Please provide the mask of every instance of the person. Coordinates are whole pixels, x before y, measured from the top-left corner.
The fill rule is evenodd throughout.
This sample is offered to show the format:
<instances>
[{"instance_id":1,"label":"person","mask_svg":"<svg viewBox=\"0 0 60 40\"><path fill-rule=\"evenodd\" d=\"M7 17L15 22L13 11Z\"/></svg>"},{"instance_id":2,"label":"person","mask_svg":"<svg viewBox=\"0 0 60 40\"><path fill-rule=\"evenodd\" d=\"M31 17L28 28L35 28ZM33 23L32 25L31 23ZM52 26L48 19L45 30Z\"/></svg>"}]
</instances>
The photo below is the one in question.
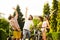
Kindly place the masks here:
<instances>
[{"instance_id":1,"label":"person","mask_svg":"<svg viewBox=\"0 0 60 40\"><path fill-rule=\"evenodd\" d=\"M10 15L9 19L8 17L10 25L12 26L13 32L13 40L19 40L20 38L20 28L18 24L17 17L18 19L18 13L16 9L14 7L13 9L15 10L16 14L15 16Z\"/></svg>"},{"instance_id":2,"label":"person","mask_svg":"<svg viewBox=\"0 0 60 40\"><path fill-rule=\"evenodd\" d=\"M38 36L38 40L41 40L42 39L40 35L41 35L41 26L42 28L43 17L39 16L40 21L37 25L38 32L37 30Z\"/></svg>"},{"instance_id":3,"label":"person","mask_svg":"<svg viewBox=\"0 0 60 40\"><path fill-rule=\"evenodd\" d=\"M44 22L43 20L41 31L42 31L42 39L45 40L46 40L46 29L50 29L49 21L48 20L48 16L45 16L44 18Z\"/></svg>"},{"instance_id":4,"label":"person","mask_svg":"<svg viewBox=\"0 0 60 40\"><path fill-rule=\"evenodd\" d=\"M27 35L29 40L30 40L30 35L31 29L30 31L30 26L33 25L33 21L31 20L33 20L33 16L31 14L28 19L27 16L28 7L26 7L25 19L25 23L23 29L23 40L27 39L26 38Z\"/></svg>"},{"instance_id":5,"label":"person","mask_svg":"<svg viewBox=\"0 0 60 40\"><path fill-rule=\"evenodd\" d=\"M31 14L28 19L26 15L25 18L25 22L23 30L23 40L27 39L26 38L26 34L27 35L29 40L30 40L30 25L33 25L33 21L31 20L33 20L33 16Z\"/></svg>"}]
</instances>

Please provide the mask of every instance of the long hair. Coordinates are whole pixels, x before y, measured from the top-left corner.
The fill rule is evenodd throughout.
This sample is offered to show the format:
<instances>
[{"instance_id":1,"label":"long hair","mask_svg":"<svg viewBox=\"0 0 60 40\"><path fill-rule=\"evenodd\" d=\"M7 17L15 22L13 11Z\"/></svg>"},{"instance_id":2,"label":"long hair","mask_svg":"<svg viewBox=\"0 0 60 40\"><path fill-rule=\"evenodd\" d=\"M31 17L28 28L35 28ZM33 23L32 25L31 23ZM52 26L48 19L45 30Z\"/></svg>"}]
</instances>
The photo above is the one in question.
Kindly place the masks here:
<instances>
[{"instance_id":1,"label":"long hair","mask_svg":"<svg viewBox=\"0 0 60 40\"><path fill-rule=\"evenodd\" d=\"M43 17L41 16L39 16L40 20L43 21Z\"/></svg>"},{"instance_id":2,"label":"long hair","mask_svg":"<svg viewBox=\"0 0 60 40\"><path fill-rule=\"evenodd\" d=\"M45 15L45 17L49 22L49 16Z\"/></svg>"},{"instance_id":3,"label":"long hair","mask_svg":"<svg viewBox=\"0 0 60 40\"><path fill-rule=\"evenodd\" d=\"M34 16L30 15L32 19L34 18L32 17Z\"/></svg>"},{"instance_id":4,"label":"long hair","mask_svg":"<svg viewBox=\"0 0 60 40\"><path fill-rule=\"evenodd\" d=\"M32 17L34 16L30 15L31 18L28 18L28 20L32 20L34 18Z\"/></svg>"}]
</instances>

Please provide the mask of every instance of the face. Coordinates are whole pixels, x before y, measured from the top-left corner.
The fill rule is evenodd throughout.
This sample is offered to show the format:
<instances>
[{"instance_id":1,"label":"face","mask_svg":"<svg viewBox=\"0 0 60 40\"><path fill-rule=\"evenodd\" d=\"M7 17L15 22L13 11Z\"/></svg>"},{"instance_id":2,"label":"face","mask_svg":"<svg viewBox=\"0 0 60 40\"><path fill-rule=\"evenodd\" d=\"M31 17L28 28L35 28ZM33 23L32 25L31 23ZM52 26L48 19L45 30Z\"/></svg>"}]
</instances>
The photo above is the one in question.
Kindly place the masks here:
<instances>
[{"instance_id":1,"label":"face","mask_svg":"<svg viewBox=\"0 0 60 40\"><path fill-rule=\"evenodd\" d=\"M29 16L28 20L32 20L32 16Z\"/></svg>"}]
</instances>

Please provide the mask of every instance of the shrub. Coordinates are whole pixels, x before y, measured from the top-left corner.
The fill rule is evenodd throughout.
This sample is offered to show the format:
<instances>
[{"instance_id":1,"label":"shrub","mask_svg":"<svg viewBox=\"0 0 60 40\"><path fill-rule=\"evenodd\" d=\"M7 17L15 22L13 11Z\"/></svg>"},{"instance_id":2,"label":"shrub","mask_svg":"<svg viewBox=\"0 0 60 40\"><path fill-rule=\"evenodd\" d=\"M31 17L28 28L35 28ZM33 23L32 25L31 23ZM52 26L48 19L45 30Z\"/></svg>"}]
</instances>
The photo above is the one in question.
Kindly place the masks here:
<instances>
[{"instance_id":1,"label":"shrub","mask_svg":"<svg viewBox=\"0 0 60 40\"><path fill-rule=\"evenodd\" d=\"M7 40L7 36L6 32L5 32L1 30L0 31L0 40Z\"/></svg>"},{"instance_id":2,"label":"shrub","mask_svg":"<svg viewBox=\"0 0 60 40\"><path fill-rule=\"evenodd\" d=\"M60 32L53 32L51 33L47 33L47 40L60 40Z\"/></svg>"},{"instance_id":3,"label":"shrub","mask_svg":"<svg viewBox=\"0 0 60 40\"><path fill-rule=\"evenodd\" d=\"M6 19L2 18L1 20L0 18L0 40L7 40L7 36L9 36L9 23Z\"/></svg>"}]
</instances>

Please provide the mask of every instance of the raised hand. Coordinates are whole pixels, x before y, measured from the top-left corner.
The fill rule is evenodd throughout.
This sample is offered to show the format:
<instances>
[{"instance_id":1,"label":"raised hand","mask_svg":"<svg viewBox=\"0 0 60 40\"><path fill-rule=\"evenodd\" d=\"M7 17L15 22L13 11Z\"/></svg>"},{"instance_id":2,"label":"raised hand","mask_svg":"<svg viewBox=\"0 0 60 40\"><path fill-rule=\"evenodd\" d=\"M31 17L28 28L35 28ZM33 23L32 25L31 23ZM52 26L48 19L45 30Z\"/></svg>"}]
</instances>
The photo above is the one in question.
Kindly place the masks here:
<instances>
[{"instance_id":1,"label":"raised hand","mask_svg":"<svg viewBox=\"0 0 60 40\"><path fill-rule=\"evenodd\" d=\"M56 9L50 12L52 13L48 16L51 16L56 10Z\"/></svg>"},{"instance_id":2,"label":"raised hand","mask_svg":"<svg viewBox=\"0 0 60 40\"><path fill-rule=\"evenodd\" d=\"M14 8L12 9L16 11L16 9Z\"/></svg>"},{"instance_id":3,"label":"raised hand","mask_svg":"<svg viewBox=\"0 0 60 40\"><path fill-rule=\"evenodd\" d=\"M28 9L28 7L26 7L25 19L26 19L28 14L27 15Z\"/></svg>"},{"instance_id":4,"label":"raised hand","mask_svg":"<svg viewBox=\"0 0 60 40\"><path fill-rule=\"evenodd\" d=\"M18 13L16 9L14 7L13 9L16 13L15 17L18 18Z\"/></svg>"}]
</instances>

